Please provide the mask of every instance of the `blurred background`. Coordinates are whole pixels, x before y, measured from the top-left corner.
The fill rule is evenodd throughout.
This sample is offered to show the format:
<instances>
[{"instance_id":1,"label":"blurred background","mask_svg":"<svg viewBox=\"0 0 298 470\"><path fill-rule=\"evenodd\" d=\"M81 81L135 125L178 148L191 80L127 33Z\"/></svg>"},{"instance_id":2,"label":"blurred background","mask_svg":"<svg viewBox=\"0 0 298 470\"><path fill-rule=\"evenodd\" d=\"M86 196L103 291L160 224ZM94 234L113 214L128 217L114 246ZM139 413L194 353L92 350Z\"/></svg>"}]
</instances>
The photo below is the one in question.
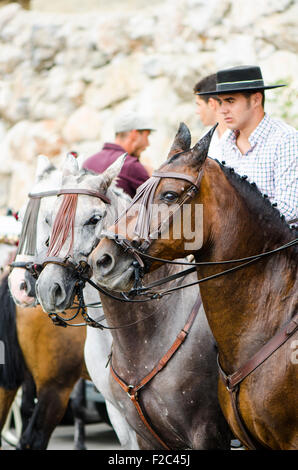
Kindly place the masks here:
<instances>
[{"instance_id":1,"label":"blurred background","mask_svg":"<svg viewBox=\"0 0 298 470\"><path fill-rule=\"evenodd\" d=\"M272 84L285 83L289 86L266 92L266 111L275 117L283 119L294 127L298 127L298 69L297 60L298 38L298 0L292 0L72 0L27 0L12 2L0 0L0 214L5 214L8 208L15 212L22 206L33 183L37 156L42 153L58 164L69 151L77 151L83 159L100 150L104 141L113 141L113 120L120 111L134 107L153 117L157 130L150 138L151 144L141 158L156 168L165 160L172 141L180 122L184 121L191 129L193 145L205 130L197 117L193 88L199 79L222 68L245 64L261 66L265 82Z\"/></svg>"}]
</instances>

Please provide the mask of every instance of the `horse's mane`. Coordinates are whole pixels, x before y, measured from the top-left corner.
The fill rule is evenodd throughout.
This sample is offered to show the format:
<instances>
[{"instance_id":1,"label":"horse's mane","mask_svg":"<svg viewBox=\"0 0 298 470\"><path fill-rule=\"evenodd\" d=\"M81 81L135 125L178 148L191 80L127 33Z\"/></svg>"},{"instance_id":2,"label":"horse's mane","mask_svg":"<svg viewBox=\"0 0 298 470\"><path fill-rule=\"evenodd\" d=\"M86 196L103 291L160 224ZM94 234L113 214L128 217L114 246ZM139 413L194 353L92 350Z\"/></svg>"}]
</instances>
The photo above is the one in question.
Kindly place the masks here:
<instances>
[{"instance_id":1,"label":"horse's mane","mask_svg":"<svg viewBox=\"0 0 298 470\"><path fill-rule=\"evenodd\" d=\"M230 167L225 165L225 162L220 162L215 160L219 165L225 175L231 184L243 197L250 208L254 208L258 213L262 214L262 219L264 222L274 226L286 236L292 238L296 238L298 235L298 231L297 227L288 225L284 215L282 215L276 206L270 202L268 195L262 193L254 182L250 183L246 176L241 176Z\"/></svg>"},{"instance_id":2,"label":"horse's mane","mask_svg":"<svg viewBox=\"0 0 298 470\"><path fill-rule=\"evenodd\" d=\"M50 165L50 166L46 168L40 177L40 181L44 181L43 180L48 178L50 174L54 172L55 171L57 171L57 169L54 165Z\"/></svg>"},{"instance_id":3,"label":"horse's mane","mask_svg":"<svg viewBox=\"0 0 298 470\"><path fill-rule=\"evenodd\" d=\"M48 247L47 256L58 256L70 233L70 242L68 252L68 254L72 252L74 241L74 224L78 198L78 194L74 193L63 195L63 199L56 216L53 225ZM124 193L124 191L116 186L116 178L110 183L106 189L103 183L103 191L105 190L107 196L116 204L119 200L123 201L123 206L125 201L130 202L129 196ZM86 169L80 169L79 173L75 176L76 184L83 182L85 177L97 175L98 174Z\"/></svg>"},{"instance_id":4,"label":"horse's mane","mask_svg":"<svg viewBox=\"0 0 298 470\"><path fill-rule=\"evenodd\" d=\"M85 178L83 177L89 176L87 175L94 176L98 176L98 173L95 172L91 170L83 168L82 167L79 171L79 173L76 182L79 183Z\"/></svg>"}]
</instances>

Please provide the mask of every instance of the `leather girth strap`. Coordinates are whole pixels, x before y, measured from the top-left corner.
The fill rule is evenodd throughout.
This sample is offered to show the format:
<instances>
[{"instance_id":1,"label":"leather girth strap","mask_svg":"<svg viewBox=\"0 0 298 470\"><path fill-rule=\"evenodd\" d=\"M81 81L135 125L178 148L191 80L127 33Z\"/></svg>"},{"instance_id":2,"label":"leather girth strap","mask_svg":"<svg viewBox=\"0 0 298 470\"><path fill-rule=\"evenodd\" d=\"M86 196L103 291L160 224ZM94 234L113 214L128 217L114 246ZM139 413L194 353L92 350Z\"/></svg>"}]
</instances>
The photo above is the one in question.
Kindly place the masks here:
<instances>
[{"instance_id":1,"label":"leather girth strap","mask_svg":"<svg viewBox=\"0 0 298 470\"><path fill-rule=\"evenodd\" d=\"M240 414L238 407L238 398L240 383L255 370L294 334L298 329L298 313L296 313L292 319L274 336L249 360L241 367L237 371L230 375L227 375L223 370L218 359L218 364L220 376L230 395L232 408L237 422L241 432L240 436L244 436L244 440L242 437L240 439L247 448L254 450L265 446L262 446L250 435Z\"/></svg>"},{"instance_id":2,"label":"leather girth strap","mask_svg":"<svg viewBox=\"0 0 298 470\"><path fill-rule=\"evenodd\" d=\"M110 365L111 374L125 392L127 393L135 407L142 421L146 427L155 438L162 446L165 450L170 450L170 449L154 430L148 421L144 414L138 398L138 392L164 368L187 337L196 317L201 305L201 298L199 294L185 325L179 333L176 339L169 350L167 352L160 360L157 365L147 376L143 378L139 384L135 385L127 385L118 375L115 371L112 365L112 359Z\"/></svg>"}]
</instances>

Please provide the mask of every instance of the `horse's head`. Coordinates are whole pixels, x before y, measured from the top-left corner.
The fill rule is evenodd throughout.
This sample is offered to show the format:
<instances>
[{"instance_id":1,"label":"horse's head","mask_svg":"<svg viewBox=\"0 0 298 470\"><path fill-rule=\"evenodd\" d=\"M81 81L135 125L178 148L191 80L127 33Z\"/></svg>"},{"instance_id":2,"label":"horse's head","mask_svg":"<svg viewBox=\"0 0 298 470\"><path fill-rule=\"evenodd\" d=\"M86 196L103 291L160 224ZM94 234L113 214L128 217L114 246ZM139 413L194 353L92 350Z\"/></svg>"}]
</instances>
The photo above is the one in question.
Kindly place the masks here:
<instances>
[{"instance_id":1,"label":"horse's head","mask_svg":"<svg viewBox=\"0 0 298 470\"><path fill-rule=\"evenodd\" d=\"M137 248L149 255L161 257L165 259L175 259L194 252L202 246L204 235L201 190L201 186L209 145L214 129L201 139L194 147L190 148L191 138L189 130L185 124L181 124L175 138L166 161L148 182L141 187L134 200L134 204L118 222L107 231L111 233L111 239L105 237L93 252L90 258L92 263L93 275L98 283L112 290L128 290L132 287L134 270L133 264L138 258L133 254L133 250L122 251L121 239L126 240L125 247ZM153 270L159 266L159 262L153 262L149 267L147 262L147 269ZM118 236L116 243L114 233Z\"/></svg>"},{"instance_id":2,"label":"horse's head","mask_svg":"<svg viewBox=\"0 0 298 470\"><path fill-rule=\"evenodd\" d=\"M46 246L50 233L49 222L55 198L52 195L38 198L30 198L28 202L22 207L19 213L19 219L22 223L22 231L17 255L15 261L20 263L27 262L29 263L35 261L37 251L41 252ZM24 267L14 267L11 272L8 279L10 291L15 302L19 305L23 307L35 305L36 301L35 290L35 278ZM55 167L52 164L47 157L40 155L38 158L35 181L30 194L33 196L41 194L46 194L58 188L61 183L61 172Z\"/></svg>"},{"instance_id":3,"label":"horse's head","mask_svg":"<svg viewBox=\"0 0 298 470\"><path fill-rule=\"evenodd\" d=\"M99 175L79 169L76 159L68 154L63 169L61 191L57 197L52 211L49 223L50 229L50 236L47 251L42 260L44 266L36 284L36 290L38 298L44 310L49 312L62 311L68 308L72 305L75 294L75 286L78 280L76 272L72 267L82 262L87 262L88 257L100 239L101 231L113 222L117 216L119 211L123 211L130 200L122 191L115 186L115 182L124 161L125 155L120 156L104 173Z\"/></svg>"}]
</instances>

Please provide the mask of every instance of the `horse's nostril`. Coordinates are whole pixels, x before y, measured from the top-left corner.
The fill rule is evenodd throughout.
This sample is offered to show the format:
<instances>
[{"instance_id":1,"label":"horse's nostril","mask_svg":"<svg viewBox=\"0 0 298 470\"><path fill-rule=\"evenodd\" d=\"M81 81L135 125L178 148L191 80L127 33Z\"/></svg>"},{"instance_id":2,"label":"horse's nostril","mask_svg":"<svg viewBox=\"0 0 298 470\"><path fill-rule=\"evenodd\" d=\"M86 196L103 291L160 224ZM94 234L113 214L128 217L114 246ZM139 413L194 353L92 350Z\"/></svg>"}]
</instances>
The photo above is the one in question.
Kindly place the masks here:
<instances>
[{"instance_id":1,"label":"horse's nostril","mask_svg":"<svg viewBox=\"0 0 298 470\"><path fill-rule=\"evenodd\" d=\"M97 263L96 263L98 267L108 268L112 263L112 257L108 254L106 253L100 257L97 261Z\"/></svg>"},{"instance_id":2,"label":"horse's nostril","mask_svg":"<svg viewBox=\"0 0 298 470\"><path fill-rule=\"evenodd\" d=\"M53 297L57 299L58 297L62 295L62 290L59 284L58 283L54 283L54 285L52 289L52 293Z\"/></svg>"},{"instance_id":3,"label":"horse's nostril","mask_svg":"<svg viewBox=\"0 0 298 470\"><path fill-rule=\"evenodd\" d=\"M21 282L20 286L20 290L26 290L27 289L27 285L25 281Z\"/></svg>"}]
</instances>

